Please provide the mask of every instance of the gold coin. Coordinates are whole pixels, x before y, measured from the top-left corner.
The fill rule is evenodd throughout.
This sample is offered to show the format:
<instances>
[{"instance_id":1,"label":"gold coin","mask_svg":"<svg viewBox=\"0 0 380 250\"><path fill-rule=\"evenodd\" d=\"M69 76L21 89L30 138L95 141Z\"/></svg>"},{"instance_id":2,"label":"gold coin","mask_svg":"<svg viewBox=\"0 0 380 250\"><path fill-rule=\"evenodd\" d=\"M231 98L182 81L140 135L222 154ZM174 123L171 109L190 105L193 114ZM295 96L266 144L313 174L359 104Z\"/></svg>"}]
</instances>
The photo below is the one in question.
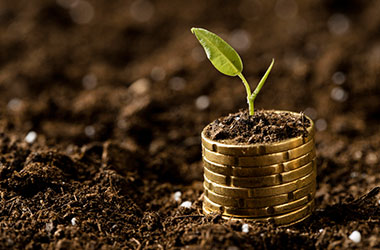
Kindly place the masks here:
<instances>
[{"instance_id":1,"label":"gold coin","mask_svg":"<svg viewBox=\"0 0 380 250\"><path fill-rule=\"evenodd\" d=\"M233 207L228 207L222 206L211 201L204 195L204 199L203 206L207 208L208 210L223 213L221 214L226 216L243 217L260 217L277 215L287 213L297 209L303 206L309 202L314 198L315 192L313 192L308 194L308 195L294 201L279 205L275 206L271 206L263 208L249 209L241 209ZM312 184L315 186L315 182Z\"/></svg>"},{"instance_id":2,"label":"gold coin","mask_svg":"<svg viewBox=\"0 0 380 250\"><path fill-rule=\"evenodd\" d=\"M265 222L274 224L280 226L288 226L293 225L302 221L309 217L312 213L314 209L315 204L314 200L313 200L309 202L309 203L302 207L294 211L280 215L263 218L254 218L250 217L246 218L240 218L228 216L221 216L225 219L232 220L242 220L256 222ZM203 210L205 214L208 214L215 213L215 211L210 210L206 207L203 204Z\"/></svg>"},{"instance_id":3,"label":"gold coin","mask_svg":"<svg viewBox=\"0 0 380 250\"><path fill-rule=\"evenodd\" d=\"M270 154L289 150L300 146L304 144L313 139L314 135L314 124L312 120L306 116L304 117L309 120L312 125L307 128L308 136L304 137L300 136L293 138L288 139L280 142L272 143L260 143L244 145L242 144L236 145L232 145L225 143L212 140L206 137L205 132L208 127L207 125L201 134L202 140L202 145L207 149L211 151L225 155L236 156L257 156L265 154ZM287 112L299 116L300 114L292 112Z\"/></svg>"},{"instance_id":4,"label":"gold coin","mask_svg":"<svg viewBox=\"0 0 380 250\"><path fill-rule=\"evenodd\" d=\"M210 171L205 165L204 170L204 174L207 179L215 183L224 185L229 186L250 188L261 187L265 187L278 185L292 181L300 178L306 175L311 172L315 163L315 159L310 162L294 170L277 174L272 175L255 177L256 176L250 177L239 177L227 175L223 175Z\"/></svg>"},{"instance_id":5,"label":"gold coin","mask_svg":"<svg viewBox=\"0 0 380 250\"><path fill-rule=\"evenodd\" d=\"M291 192L283 194L265 197L254 198L250 198L246 199L240 198L230 197L218 194L210 190L204 185L204 193L207 198L211 201L217 204L228 207L243 208L263 208L283 204L299 199L304 196L306 196L310 193L315 191L315 185L311 184Z\"/></svg>"},{"instance_id":6,"label":"gold coin","mask_svg":"<svg viewBox=\"0 0 380 250\"><path fill-rule=\"evenodd\" d=\"M215 183L211 181L204 175L204 186L208 189L218 194L219 194L231 197L240 198L246 199L247 198L272 196L292 192L311 183L312 181L316 179L316 168L313 168L313 171L305 176L300 178L297 180L287 183L275 186L268 187L254 188L246 188L232 187L219 184Z\"/></svg>"},{"instance_id":7,"label":"gold coin","mask_svg":"<svg viewBox=\"0 0 380 250\"><path fill-rule=\"evenodd\" d=\"M314 140L310 140L310 141L296 148L289 150L271 154L257 156L239 157L225 155L218 153L213 152L203 147L203 158L206 158L209 162L214 163L226 165L238 166L243 167L258 167L271 165L281 163L295 159L310 152L314 149L315 145L314 144Z\"/></svg>"},{"instance_id":8,"label":"gold coin","mask_svg":"<svg viewBox=\"0 0 380 250\"><path fill-rule=\"evenodd\" d=\"M259 176L264 176L271 175L292 170L302 166L311 161L315 158L315 150L312 151L293 160L286 162L267 166L259 167L238 167L213 163L209 161L205 158L203 158L203 163L204 167L213 172L219 174L224 175L228 175L240 177Z\"/></svg>"}]
</instances>

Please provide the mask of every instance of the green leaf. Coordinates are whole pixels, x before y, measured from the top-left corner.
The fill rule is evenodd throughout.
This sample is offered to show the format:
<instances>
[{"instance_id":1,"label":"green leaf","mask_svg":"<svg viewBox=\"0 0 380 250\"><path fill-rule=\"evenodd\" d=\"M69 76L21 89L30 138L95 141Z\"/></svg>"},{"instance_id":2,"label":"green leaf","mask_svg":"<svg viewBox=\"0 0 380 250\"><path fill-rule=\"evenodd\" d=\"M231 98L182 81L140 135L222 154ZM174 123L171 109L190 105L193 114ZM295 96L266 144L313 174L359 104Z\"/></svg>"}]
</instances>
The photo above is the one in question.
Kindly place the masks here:
<instances>
[{"instance_id":1,"label":"green leaf","mask_svg":"<svg viewBox=\"0 0 380 250\"><path fill-rule=\"evenodd\" d=\"M208 58L217 70L224 74L231 76L235 76L242 72L243 68L242 60L237 52L226 42L221 38L215 34L211 32L201 28L192 28L191 31L197 38L203 47L205 51Z\"/></svg>"}]
</instances>

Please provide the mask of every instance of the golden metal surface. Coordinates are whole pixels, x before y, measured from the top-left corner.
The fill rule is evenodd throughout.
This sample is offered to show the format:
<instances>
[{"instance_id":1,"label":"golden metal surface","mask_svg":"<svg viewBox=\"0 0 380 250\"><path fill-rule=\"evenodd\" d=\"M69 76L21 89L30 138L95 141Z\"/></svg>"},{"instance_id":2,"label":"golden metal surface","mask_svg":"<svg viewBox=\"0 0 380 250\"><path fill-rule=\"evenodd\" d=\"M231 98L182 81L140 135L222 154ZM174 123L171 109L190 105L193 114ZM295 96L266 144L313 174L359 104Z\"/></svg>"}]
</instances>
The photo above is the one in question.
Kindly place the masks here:
<instances>
[{"instance_id":1,"label":"golden metal surface","mask_svg":"<svg viewBox=\"0 0 380 250\"><path fill-rule=\"evenodd\" d=\"M268 187L282 184L293 181L302 177L310 173L315 165L315 161L314 160L294 170L273 175L253 177L239 177L227 175L223 175L210 171L205 165L204 170L204 174L208 180L218 184L235 187L253 188L262 187Z\"/></svg>"},{"instance_id":2,"label":"golden metal surface","mask_svg":"<svg viewBox=\"0 0 380 250\"><path fill-rule=\"evenodd\" d=\"M224 219L233 220L240 220L256 222L265 222L274 224L280 226L288 226L293 225L302 221L309 217L312 213L314 209L315 205L314 199L306 205L294 211L280 215L263 218L254 218L250 217L244 218L240 218L228 216L223 216ZM209 214L214 213L216 212L208 209L208 208L203 205L203 210L205 214Z\"/></svg>"},{"instance_id":3,"label":"golden metal surface","mask_svg":"<svg viewBox=\"0 0 380 250\"><path fill-rule=\"evenodd\" d=\"M214 163L211 162L205 158L203 158L203 163L204 167L213 172L219 174L224 175L237 176L235 177L264 176L271 175L289 171L294 170L308 163L314 159L316 154L315 155L315 148L314 150L293 160L282 163L267 166L257 167L239 167Z\"/></svg>"},{"instance_id":4,"label":"golden metal surface","mask_svg":"<svg viewBox=\"0 0 380 250\"><path fill-rule=\"evenodd\" d=\"M277 195L291 192L303 187L313 182L316 178L316 168L313 168L313 171L305 176L293 181L283 184L269 187L253 188L246 188L232 187L215 183L208 179L207 176L204 176L204 185L207 189L211 190L217 194L223 195L236 198L242 198L244 199L256 197L265 197Z\"/></svg>"},{"instance_id":5,"label":"golden metal surface","mask_svg":"<svg viewBox=\"0 0 380 250\"><path fill-rule=\"evenodd\" d=\"M310 152L314 149L314 140L310 140L310 141L296 148L289 150L271 154L256 156L235 157L213 152L203 147L203 157L207 159L209 162L214 163L226 165L245 167L259 167L271 165L286 162L297 158Z\"/></svg>"},{"instance_id":6,"label":"golden metal surface","mask_svg":"<svg viewBox=\"0 0 380 250\"><path fill-rule=\"evenodd\" d=\"M228 207L243 208L263 208L287 203L301 198L315 191L315 186L312 182L311 184L288 193L283 194L264 197L254 198L247 198L245 199L241 198L237 198L221 195L216 193L204 186L204 195L211 201L219 205Z\"/></svg>"},{"instance_id":7,"label":"golden metal surface","mask_svg":"<svg viewBox=\"0 0 380 250\"><path fill-rule=\"evenodd\" d=\"M287 213L297 209L303 206L309 202L314 198L315 192L313 192L301 198L294 201L279 205L262 208L250 209L241 209L233 207L228 207L222 206L211 201L204 195L204 202L203 206L207 208L208 210L218 212L218 211L222 213L222 215L228 216L239 217L260 217L277 215Z\"/></svg>"}]
</instances>

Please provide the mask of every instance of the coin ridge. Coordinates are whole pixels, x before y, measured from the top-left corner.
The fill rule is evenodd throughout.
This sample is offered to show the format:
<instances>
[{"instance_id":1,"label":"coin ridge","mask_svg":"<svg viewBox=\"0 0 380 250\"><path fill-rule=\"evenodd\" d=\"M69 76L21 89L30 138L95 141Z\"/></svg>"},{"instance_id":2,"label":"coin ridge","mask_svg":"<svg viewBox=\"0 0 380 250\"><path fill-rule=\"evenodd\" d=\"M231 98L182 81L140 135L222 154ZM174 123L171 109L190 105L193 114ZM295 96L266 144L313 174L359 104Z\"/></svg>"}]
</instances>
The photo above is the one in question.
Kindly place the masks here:
<instances>
[{"instance_id":1,"label":"coin ridge","mask_svg":"<svg viewBox=\"0 0 380 250\"><path fill-rule=\"evenodd\" d=\"M316 168L314 168L312 172L305 176L297 180L283 184L275 186L270 187L252 188L242 188L226 186L215 183L211 181L204 175L204 185L213 191L218 194L227 195L231 197L240 198L265 197L287 193L309 184L316 179Z\"/></svg>"},{"instance_id":2,"label":"coin ridge","mask_svg":"<svg viewBox=\"0 0 380 250\"><path fill-rule=\"evenodd\" d=\"M204 198L203 205L210 210L216 211L221 211L223 215L227 216L242 217L242 218L247 217L257 217L257 218L270 216L279 215L293 211L303 206L309 202L314 199L315 193L315 188L312 192L296 200L287 203L261 208L239 209L239 208L223 206L213 202L205 195ZM314 181L313 185L316 186L316 184Z\"/></svg>"},{"instance_id":3,"label":"coin ridge","mask_svg":"<svg viewBox=\"0 0 380 250\"><path fill-rule=\"evenodd\" d=\"M283 204L287 203L300 198L315 190L315 185L311 183L304 187L295 190L291 192L278 195L269 196L265 197L243 198L236 198L218 194L209 189L204 185L205 192L205 196L211 201L222 206L241 208L261 208Z\"/></svg>"}]
</instances>

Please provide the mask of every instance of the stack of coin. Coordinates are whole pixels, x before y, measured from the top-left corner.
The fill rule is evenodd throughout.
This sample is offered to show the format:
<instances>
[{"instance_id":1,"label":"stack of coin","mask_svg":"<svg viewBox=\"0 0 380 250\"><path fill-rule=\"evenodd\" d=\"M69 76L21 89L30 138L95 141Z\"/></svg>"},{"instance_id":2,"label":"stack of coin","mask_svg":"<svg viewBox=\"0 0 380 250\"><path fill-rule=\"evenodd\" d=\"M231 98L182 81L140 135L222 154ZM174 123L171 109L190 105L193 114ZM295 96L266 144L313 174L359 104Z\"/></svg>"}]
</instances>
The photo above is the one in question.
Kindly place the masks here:
<instances>
[{"instance_id":1,"label":"stack of coin","mask_svg":"<svg viewBox=\"0 0 380 250\"><path fill-rule=\"evenodd\" d=\"M316 158L314 138L314 124L307 116L311 124L308 128L308 136L300 136L275 143L242 145L231 145L211 140L205 136L206 127L202 133L202 142L204 173L204 194L203 211L207 214L214 212L222 213L223 217L227 219L249 219L262 222L271 222L277 225L291 225L309 217L314 207L314 197L316 189Z\"/></svg>"}]
</instances>

